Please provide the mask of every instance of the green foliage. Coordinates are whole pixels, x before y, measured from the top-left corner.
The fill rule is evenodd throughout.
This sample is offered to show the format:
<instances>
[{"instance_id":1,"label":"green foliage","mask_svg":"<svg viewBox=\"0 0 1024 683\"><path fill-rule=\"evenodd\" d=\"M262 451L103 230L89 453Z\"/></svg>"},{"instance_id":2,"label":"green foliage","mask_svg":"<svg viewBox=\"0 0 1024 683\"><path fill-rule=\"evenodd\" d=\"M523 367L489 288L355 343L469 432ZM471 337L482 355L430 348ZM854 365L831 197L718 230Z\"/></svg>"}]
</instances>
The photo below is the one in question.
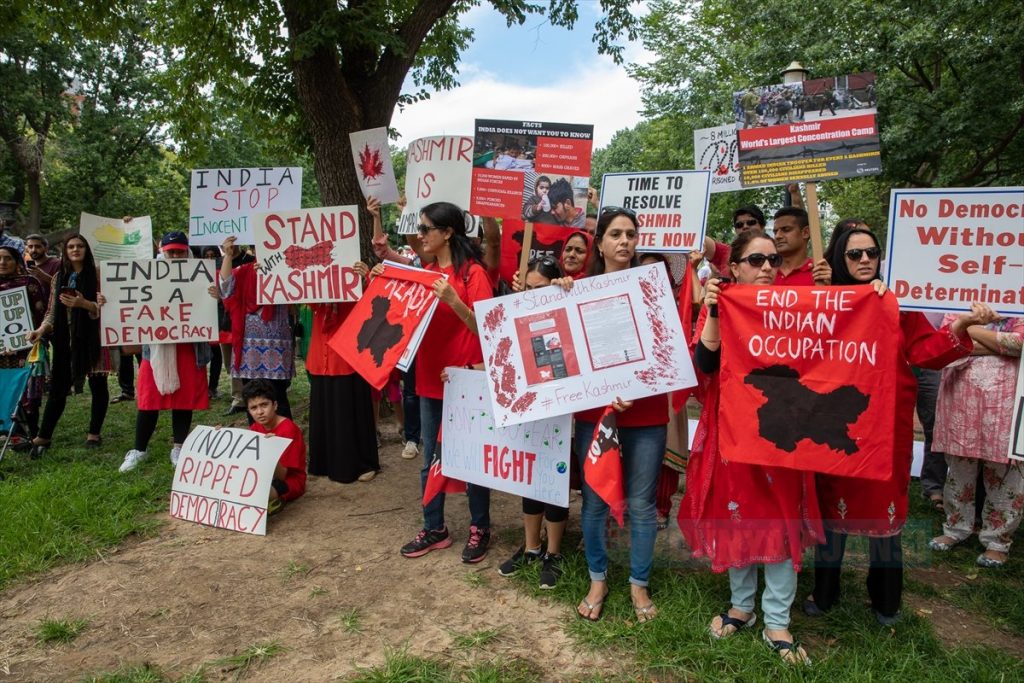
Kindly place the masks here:
<instances>
[{"instance_id":1,"label":"green foliage","mask_svg":"<svg viewBox=\"0 0 1024 683\"><path fill-rule=\"evenodd\" d=\"M88 619L47 619L42 620L36 628L36 638L39 643L59 643L64 644L69 643L76 639L88 625Z\"/></svg>"}]
</instances>

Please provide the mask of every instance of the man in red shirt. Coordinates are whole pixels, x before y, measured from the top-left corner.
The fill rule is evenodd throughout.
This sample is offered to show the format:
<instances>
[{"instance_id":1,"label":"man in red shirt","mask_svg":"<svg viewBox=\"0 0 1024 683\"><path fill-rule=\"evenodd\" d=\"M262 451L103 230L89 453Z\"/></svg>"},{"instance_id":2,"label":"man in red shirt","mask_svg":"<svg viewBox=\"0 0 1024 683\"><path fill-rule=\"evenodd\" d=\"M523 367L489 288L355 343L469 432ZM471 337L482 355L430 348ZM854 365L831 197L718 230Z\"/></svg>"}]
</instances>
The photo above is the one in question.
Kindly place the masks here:
<instances>
[{"instance_id":1,"label":"man in red shirt","mask_svg":"<svg viewBox=\"0 0 1024 683\"><path fill-rule=\"evenodd\" d=\"M784 285L798 285L809 286L817 284L829 284L831 280L831 269L823 258L816 266L807 255L807 249L810 238L808 214L804 209L796 207L784 207L775 213L773 223L773 232L777 250L783 258L783 262L777 273L775 284Z\"/></svg>"}]
</instances>

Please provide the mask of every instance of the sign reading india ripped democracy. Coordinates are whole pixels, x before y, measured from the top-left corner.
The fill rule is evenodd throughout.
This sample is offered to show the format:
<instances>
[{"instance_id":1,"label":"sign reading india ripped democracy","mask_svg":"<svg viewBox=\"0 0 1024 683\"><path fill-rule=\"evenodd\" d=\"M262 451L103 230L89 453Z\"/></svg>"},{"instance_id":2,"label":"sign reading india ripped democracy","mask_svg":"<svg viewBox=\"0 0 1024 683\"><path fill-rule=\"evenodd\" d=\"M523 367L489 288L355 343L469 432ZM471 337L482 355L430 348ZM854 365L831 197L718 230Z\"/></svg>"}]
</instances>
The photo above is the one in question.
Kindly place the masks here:
<instances>
[{"instance_id":1,"label":"sign reading india ripped democracy","mask_svg":"<svg viewBox=\"0 0 1024 683\"><path fill-rule=\"evenodd\" d=\"M442 431L445 436L440 444L443 474L448 477L563 507L568 507L571 434L571 416L565 415L501 428L495 426L486 375L483 371L447 367L448 378L444 388Z\"/></svg>"},{"instance_id":2,"label":"sign reading india ripped democracy","mask_svg":"<svg viewBox=\"0 0 1024 683\"><path fill-rule=\"evenodd\" d=\"M773 287L725 285L719 303L721 342L719 445L724 460L879 480L892 476L898 341L900 335L897 304L893 296L879 297L869 285L850 287Z\"/></svg>"},{"instance_id":3,"label":"sign reading india ripped democracy","mask_svg":"<svg viewBox=\"0 0 1024 683\"><path fill-rule=\"evenodd\" d=\"M470 212L475 215L508 218L520 218L539 223L582 228L586 217L586 204L577 198L577 188L584 193L589 182L593 133L593 125L478 119L475 124ZM548 185L545 196L536 196L545 179ZM530 205L541 208L538 212L530 210Z\"/></svg>"},{"instance_id":4,"label":"sign reading india ripped democracy","mask_svg":"<svg viewBox=\"0 0 1024 683\"><path fill-rule=\"evenodd\" d=\"M710 173L706 171L659 171L606 174L602 178L600 207L614 206L629 209L636 213L639 230L637 252L689 252L703 247L710 190Z\"/></svg>"},{"instance_id":5,"label":"sign reading india ripped democracy","mask_svg":"<svg viewBox=\"0 0 1024 683\"><path fill-rule=\"evenodd\" d=\"M172 517L213 527L260 535L266 535L267 506L275 467L292 439L261 434L245 429L198 426L186 437L174 474L169 512Z\"/></svg>"},{"instance_id":6,"label":"sign reading india ripped democracy","mask_svg":"<svg viewBox=\"0 0 1024 683\"><path fill-rule=\"evenodd\" d=\"M32 322L29 299L26 287L23 286L0 292L0 346L0 354L12 353L30 348L34 345L28 341L27 336L34 328Z\"/></svg>"},{"instance_id":7,"label":"sign reading india ripped democracy","mask_svg":"<svg viewBox=\"0 0 1024 683\"><path fill-rule=\"evenodd\" d=\"M433 202L444 201L452 203L465 211L469 206L472 169L473 137L457 136L433 136L412 140L407 149L407 161L405 181L405 194L407 203L399 221L398 234L416 234L419 223L419 213L424 206Z\"/></svg>"},{"instance_id":8,"label":"sign reading india ripped democracy","mask_svg":"<svg viewBox=\"0 0 1024 683\"><path fill-rule=\"evenodd\" d=\"M257 272L257 295L259 304L279 304L357 301L362 293L362 280L353 267L360 255L357 206L336 206L285 212L275 212L253 215L253 225L260 267Z\"/></svg>"},{"instance_id":9,"label":"sign reading india ripped democracy","mask_svg":"<svg viewBox=\"0 0 1024 683\"><path fill-rule=\"evenodd\" d=\"M696 380L668 278L662 263L576 280L569 292L557 287L547 287L474 303L485 361L496 426L506 426L608 405L617 397L631 400L695 386Z\"/></svg>"},{"instance_id":10,"label":"sign reading india ripped democracy","mask_svg":"<svg viewBox=\"0 0 1024 683\"><path fill-rule=\"evenodd\" d=\"M302 167L261 167L256 168L210 169L193 169L191 175L189 241L192 246L221 245L227 237L236 236L238 245L254 244L250 215L259 213L301 209Z\"/></svg>"},{"instance_id":11,"label":"sign reading india ripped democracy","mask_svg":"<svg viewBox=\"0 0 1024 683\"><path fill-rule=\"evenodd\" d=\"M207 291L215 280L216 269L214 260L177 259L159 260L106 261L101 269L101 288L107 303L101 307L101 341L103 346L208 342L218 340L217 302Z\"/></svg>"},{"instance_id":12,"label":"sign reading india ripped democracy","mask_svg":"<svg viewBox=\"0 0 1024 683\"><path fill-rule=\"evenodd\" d=\"M922 189L891 191L885 280L896 295L902 308L911 310L956 312L969 311L972 301L984 302L1002 316L1024 316L1024 187Z\"/></svg>"},{"instance_id":13,"label":"sign reading india ripped democracy","mask_svg":"<svg viewBox=\"0 0 1024 683\"><path fill-rule=\"evenodd\" d=\"M875 74L867 72L856 74L746 89L733 93L733 105L739 144L740 178L744 188L777 185L791 182L856 177L881 173L880 144L876 117Z\"/></svg>"}]
</instances>

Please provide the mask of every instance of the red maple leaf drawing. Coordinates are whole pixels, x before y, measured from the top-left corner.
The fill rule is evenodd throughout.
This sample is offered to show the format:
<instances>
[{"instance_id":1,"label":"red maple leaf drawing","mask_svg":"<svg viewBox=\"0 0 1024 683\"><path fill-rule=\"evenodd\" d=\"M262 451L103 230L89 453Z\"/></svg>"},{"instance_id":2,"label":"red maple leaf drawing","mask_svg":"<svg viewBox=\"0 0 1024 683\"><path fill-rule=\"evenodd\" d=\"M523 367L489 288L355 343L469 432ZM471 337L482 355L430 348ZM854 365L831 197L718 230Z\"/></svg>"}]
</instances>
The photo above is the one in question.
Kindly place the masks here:
<instances>
[{"instance_id":1,"label":"red maple leaf drawing","mask_svg":"<svg viewBox=\"0 0 1024 683\"><path fill-rule=\"evenodd\" d=\"M372 179L382 175L384 166L380 153L378 149L371 150L367 143L359 154L360 164L360 170L364 179Z\"/></svg>"}]
</instances>

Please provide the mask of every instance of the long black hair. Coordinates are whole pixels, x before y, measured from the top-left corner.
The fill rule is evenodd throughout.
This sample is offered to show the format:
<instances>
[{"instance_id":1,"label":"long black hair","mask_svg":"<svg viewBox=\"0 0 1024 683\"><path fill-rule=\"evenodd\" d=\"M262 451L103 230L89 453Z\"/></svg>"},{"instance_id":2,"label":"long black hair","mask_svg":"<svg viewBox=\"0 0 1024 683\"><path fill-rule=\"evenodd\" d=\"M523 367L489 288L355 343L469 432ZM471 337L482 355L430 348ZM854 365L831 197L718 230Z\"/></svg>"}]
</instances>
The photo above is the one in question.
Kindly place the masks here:
<instances>
[{"instance_id":1,"label":"long black hair","mask_svg":"<svg viewBox=\"0 0 1024 683\"><path fill-rule=\"evenodd\" d=\"M100 331L99 320L91 318L87 311L81 308L67 309L59 300L59 291L66 288L76 289L89 302L97 301L98 273L91 246L83 236L75 235L65 240L62 252L61 267L52 285L54 293L54 345L53 374L55 381L77 380L92 371L100 357ZM67 245L72 240L80 240L85 246L81 272L76 273L67 255Z\"/></svg>"},{"instance_id":2,"label":"long black hair","mask_svg":"<svg viewBox=\"0 0 1024 683\"><path fill-rule=\"evenodd\" d=\"M563 277L564 273L557 259L550 256L543 256L545 257L535 258L530 260L527 265L526 273L537 272L548 280L552 280Z\"/></svg>"},{"instance_id":3,"label":"long black hair","mask_svg":"<svg viewBox=\"0 0 1024 683\"><path fill-rule=\"evenodd\" d=\"M832 270L832 276L831 281L833 285L856 285L865 283L854 278L847 266L845 254L850 236L858 234L870 235L875 247L879 247L878 240L871 231L860 228L853 228L840 233L835 239L834 249L830 263ZM877 261L875 278L879 277L878 269L880 268L881 258Z\"/></svg>"},{"instance_id":4,"label":"long black hair","mask_svg":"<svg viewBox=\"0 0 1024 683\"><path fill-rule=\"evenodd\" d=\"M824 251L824 258L831 263L834 254L836 249L836 243L840 235L860 225L866 225L862 219L854 217L841 219L833 229L829 242Z\"/></svg>"},{"instance_id":5,"label":"long black hair","mask_svg":"<svg viewBox=\"0 0 1024 683\"><path fill-rule=\"evenodd\" d=\"M589 261L587 268L587 274L591 276L605 273L605 261L600 252L599 247L605 233L612 221L619 216L625 217L633 223L634 229L639 230L636 214L627 209L609 207L602 210L597 223ZM639 259L635 250L629 265L630 269L639 265Z\"/></svg>"},{"instance_id":6,"label":"long black hair","mask_svg":"<svg viewBox=\"0 0 1024 683\"><path fill-rule=\"evenodd\" d=\"M483 254L481 248L467 236L467 223L473 219L464 211L454 204L447 202L436 202L426 205L421 209L420 214L427 217L438 228L447 228L453 230L448 242L450 250L454 272L458 274L462 272L463 267L474 263L483 266Z\"/></svg>"}]
</instances>

